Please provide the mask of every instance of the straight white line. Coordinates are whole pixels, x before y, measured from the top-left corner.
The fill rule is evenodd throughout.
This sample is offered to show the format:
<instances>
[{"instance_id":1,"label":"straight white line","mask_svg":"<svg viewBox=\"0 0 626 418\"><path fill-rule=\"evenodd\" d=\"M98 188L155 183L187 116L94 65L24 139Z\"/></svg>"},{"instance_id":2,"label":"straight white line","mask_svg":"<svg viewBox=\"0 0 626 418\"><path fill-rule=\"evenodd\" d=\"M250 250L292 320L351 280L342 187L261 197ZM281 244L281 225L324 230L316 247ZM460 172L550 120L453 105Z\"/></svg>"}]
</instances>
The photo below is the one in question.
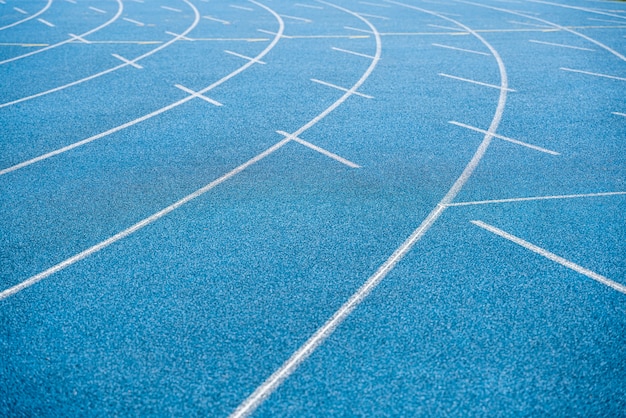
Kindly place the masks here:
<instances>
[{"instance_id":1,"label":"straight white line","mask_svg":"<svg viewBox=\"0 0 626 418\"><path fill-rule=\"evenodd\" d=\"M135 62L127 59L117 54L113 53L112 52L112 56L134 67L138 69L142 69L143 67Z\"/></svg>"},{"instance_id":2,"label":"straight white line","mask_svg":"<svg viewBox=\"0 0 626 418\"><path fill-rule=\"evenodd\" d=\"M560 153L524 142L494 133L491 134L496 138L522 146L538 151L553 155L560 155ZM454 125L478 132L480 133L487 134L488 131L469 125L462 123L454 121L449 121L449 123Z\"/></svg>"},{"instance_id":3,"label":"straight white line","mask_svg":"<svg viewBox=\"0 0 626 418\"><path fill-rule=\"evenodd\" d=\"M184 35L175 33L170 31L165 31L166 34L173 36L180 40L193 41L195 40Z\"/></svg>"},{"instance_id":4,"label":"straight white line","mask_svg":"<svg viewBox=\"0 0 626 418\"><path fill-rule=\"evenodd\" d=\"M299 3L295 3L294 6L306 8L312 9L323 10L323 7L322 7L311 5Z\"/></svg>"},{"instance_id":5,"label":"straight white line","mask_svg":"<svg viewBox=\"0 0 626 418\"><path fill-rule=\"evenodd\" d=\"M295 136L284 131L275 131L289 139L299 143L313 150L339 162L352 168L361 168L360 166L342 157L327 150L317 146L309 142Z\"/></svg>"},{"instance_id":6,"label":"straight white line","mask_svg":"<svg viewBox=\"0 0 626 418\"><path fill-rule=\"evenodd\" d=\"M91 10L92 10L98 13L105 14L106 12L107 11L91 6L87 7Z\"/></svg>"},{"instance_id":7,"label":"straight white line","mask_svg":"<svg viewBox=\"0 0 626 418\"><path fill-rule=\"evenodd\" d=\"M510 20L507 22L515 24L528 26L542 28L550 28L550 26L534 24L526 22L522 22L511 20Z\"/></svg>"},{"instance_id":8,"label":"straight white line","mask_svg":"<svg viewBox=\"0 0 626 418\"><path fill-rule=\"evenodd\" d=\"M345 29L361 32L365 33L372 34L373 32L366 30L352 27L348 26L344 26Z\"/></svg>"},{"instance_id":9,"label":"straight white line","mask_svg":"<svg viewBox=\"0 0 626 418\"><path fill-rule=\"evenodd\" d=\"M278 33L262 29L258 29L257 31L261 33L264 33L269 35L276 36L277 34ZM285 35L280 36L285 39L292 39L293 37Z\"/></svg>"},{"instance_id":10,"label":"straight white line","mask_svg":"<svg viewBox=\"0 0 626 418\"><path fill-rule=\"evenodd\" d=\"M28 15L28 12L22 9L17 7L13 7L14 10L22 14L24 14Z\"/></svg>"},{"instance_id":11,"label":"straight white line","mask_svg":"<svg viewBox=\"0 0 626 418\"><path fill-rule=\"evenodd\" d=\"M378 15L363 13L359 13L359 15L366 17L378 19L385 20L390 20L390 18Z\"/></svg>"},{"instance_id":12,"label":"straight white line","mask_svg":"<svg viewBox=\"0 0 626 418\"><path fill-rule=\"evenodd\" d=\"M626 117L626 113L614 112L612 112L612 114L620 116Z\"/></svg>"},{"instance_id":13,"label":"straight white line","mask_svg":"<svg viewBox=\"0 0 626 418\"><path fill-rule=\"evenodd\" d=\"M389 8L390 6L388 5L376 3L367 2L363 1L359 1L360 4L366 5L383 8Z\"/></svg>"},{"instance_id":14,"label":"straight white line","mask_svg":"<svg viewBox=\"0 0 626 418\"><path fill-rule=\"evenodd\" d=\"M174 8L167 6L161 6L162 9L171 11L180 13L183 11L180 9Z\"/></svg>"},{"instance_id":15,"label":"straight white line","mask_svg":"<svg viewBox=\"0 0 626 418\"><path fill-rule=\"evenodd\" d=\"M445 77L470 83L479 85L496 89L500 89L501 87L494 85L481 82L473 80L455 76L446 74L444 73L439 73L438 75ZM507 88L508 93L509 92L515 92L515 90Z\"/></svg>"},{"instance_id":16,"label":"straight white line","mask_svg":"<svg viewBox=\"0 0 626 418\"><path fill-rule=\"evenodd\" d=\"M592 13L604 15L619 18L626 18L626 17L614 14L603 12L598 10L581 7L570 6L558 3L554 3L545 1L535 0L527 0L531 2L555 6L577 10L580 10Z\"/></svg>"},{"instance_id":17,"label":"straight white line","mask_svg":"<svg viewBox=\"0 0 626 418\"><path fill-rule=\"evenodd\" d=\"M124 20L128 22L132 23L138 26L144 26L146 25L142 22L129 18L122 18L122 20Z\"/></svg>"},{"instance_id":18,"label":"straight white line","mask_svg":"<svg viewBox=\"0 0 626 418\"><path fill-rule=\"evenodd\" d=\"M297 17L283 14L281 14L281 17L293 20L300 21L307 23L312 23L312 20L304 18Z\"/></svg>"},{"instance_id":19,"label":"straight white line","mask_svg":"<svg viewBox=\"0 0 626 418\"><path fill-rule=\"evenodd\" d=\"M81 43L90 44L91 42L85 39L81 36L70 33L68 34L72 40L75 40L81 42ZM5 106L8 104L3 104L5 105L1 105L1 106Z\"/></svg>"},{"instance_id":20,"label":"straight white line","mask_svg":"<svg viewBox=\"0 0 626 418\"><path fill-rule=\"evenodd\" d=\"M623 25L624 23L623 21L619 21L603 19L593 18L588 18L588 20L593 21L605 22L619 24L619 25Z\"/></svg>"},{"instance_id":21,"label":"straight white line","mask_svg":"<svg viewBox=\"0 0 626 418\"><path fill-rule=\"evenodd\" d=\"M456 28L440 25L432 24L428 24L427 26L440 29L449 30L460 32L466 32L458 28Z\"/></svg>"},{"instance_id":22,"label":"straight white line","mask_svg":"<svg viewBox=\"0 0 626 418\"><path fill-rule=\"evenodd\" d=\"M231 22L213 17L211 16L203 16L203 18L220 23L227 25L231 24Z\"/></svg>"},{"instance_id":23,"label":"straight white line","mask_svg":"<svg viewBox=\"0 0 626 418\"><path fill-rule=\"evenodd\" d=\"M350 90L333 84L316 79L311 79L311 81L342 91L347 92ZM371 99L374 97L354 91L353 94L366 98Z\"/></svg>"},{"instance_id":24,"label":"straight white line","mask_svg":"<svg viewBox=\"0 0 626 418\"><path fill-rule=\"evenodd\" d=\"M223 104L208 97L204 96L204 95L193 90L187 88L179 84L175 84L175 88L176 87L188 93L194 97L199 98L205 101L219 107L219 106L223 106Z\"/></svg>"},{"instance_id":25,"label":"straight white line","mask_svg":"<svg viewBox=\"0 0 626 418\"><path fill-rule=\"evenodd\" d=\"M177 107L193 99L191 95L178 101L163 107L143 116L93 136L31 159L1 170L0 171L0 176L17 170L64 153L135 125L143 122ZM264 9L273 15L279 24L279 31L277 35L264 50L254 58L259 60L269 53L276 45L280 39L284 29L284 23L278 14L271 9L253 0L248 0L252 3ZM203 94L226 82L244 71L253 65L253 62L248 62L239 68L207 87L199 91L198 94Z\"/></svg>"},{"instance_id":26,"label":"straight white line","mask_svg":"<svg viewBox=\"0 0 626 418\"><path fill-rule=\"evenodd\" d=\"M626 286L623 285L596 273L575 263L546 250L520 238L495 227L480 221L474 220L470 222L479 227L521 246L548 259L588 277L617 291L623 294L626 294Z\"/></svg>"},{"instance_id":27,"label":"straight white line","mask_svg":"<svg viewBox=\"0 0 626 418\"><path fill-rule=\"evenodd\" d=\"M0 31L13 27L14 27L39 16L45 12L52 4L53 0L48 0L45 6L37 12L27 17L4 26L0 27Z\"/></svg>"},{"instance_id":28,"label":"straight white line","mask_svg":"<svg viewBox=\"0 0 626 418\"><path fill-rule=\"evenodd\" d=\"M226 50L224 52L231 55L254 62L260 64L267 64L263 61L261 61L254 59L256 58L249 57L232 51Z\"/></svg>"},{"instance_id":29,"label":"straight white line","mask_svg":"<svg viewBox=\"0 0 626 418\"><path fill-rule=\"evenodd\" d=\"M331 49L337 51L358 56L367 58L371 59L375 58L373 56L356 52L339 48L335 47L331 47Z\"/></svg>"},{"instance_id":30,"label":"straight white line","mask_svg":"<svg viewBox=\"0 0 626 418\"><path fill-rule=\"evenodd\" d=\"M563 195L543 196L531 197L515 198L491 200L477 201L461 202L451 203L446 206L450 207L495 204L508 203L512 203L532 201L553 200L582 198L599 197L613 196L626 195L626 192L605 192L601 193L577 194Z\"/></svg>"},{"instance_id":31,"label":"straight white line","mask_svg":"<svg viewBox=\"0 0 626 418\"><path fill-rule=\"evenodd\" d=\"M530 39L529 42L546 45L554 46L572 49L578 50L589 51L595 51L592 49L568 45L556 43L547 42L543 41L535 40Z\"/></svg>"},{"instance_id":32,"label":"straight white line","mask_svg":"<svg viewBox=\"0 0 626 418\"><path fill-rule=\"evenodd\" d=\"M55 25L48 21L41 18L36 19L41 23L42 23L50 27L55 27Z\"/></svg>"},{"instance_id":33,"label":"straight white line","mask_svg":"<svg viewBox=\"0 0 626 418\"><path fill-rule=\"evenodd\" d=\"M482 55L487 56L491 56L490 54L483 52L472 50L459 48L451 46L439 44L437 43L432 43L432 45L438 47L448 49L465 52Z\"/></svg>"},{"instance_id":34,"label":"straight white line","mask_svg":"<svg viewBox=\"0 0 626 418\"><path fill-rule=\"evenodd\" d=\"M188 195L169 206L154 214L136 223L130 227L99 243L28 279L12 287L0 292L0 300L5 299L74 264L80 261L151 224L160 219L187 203L197 198L256 163L260 161L280 148L290 141L288 139L284 139L253 158L203 187Z\"/></svg>"},{"instance_id":35,"label":"straight white line","mask_svg":"<svg viewBox=\"0 0 626 418\"><path fill-rule=\"evenodd\" d=\"M625 81L626 81L626 78L597 73L590 72L579 70L561 67L560 69L564 71L585 74L600 77L618 80Z\"/></svg>"},{"instance_id":36,"label":"straight white line","mask_svg":"<svg viewBox=\"0 0 626 418\"><path fill-rule=\"evenodd\" d=\"M246 7L235 5L230 5L231 8L233 8L241 10L249 11L253 11L254 9Z\"/></svg>"},{"instance_id":37,"label":"straight white line","mask_svg":"<svg viewBox=\"0 0 626 418\"><path fill-rule=\"evenodd\" d=\"M68 2L74 4L76 4L76 1L74 0L65 0Z\"/></svg>"}]
</instances>

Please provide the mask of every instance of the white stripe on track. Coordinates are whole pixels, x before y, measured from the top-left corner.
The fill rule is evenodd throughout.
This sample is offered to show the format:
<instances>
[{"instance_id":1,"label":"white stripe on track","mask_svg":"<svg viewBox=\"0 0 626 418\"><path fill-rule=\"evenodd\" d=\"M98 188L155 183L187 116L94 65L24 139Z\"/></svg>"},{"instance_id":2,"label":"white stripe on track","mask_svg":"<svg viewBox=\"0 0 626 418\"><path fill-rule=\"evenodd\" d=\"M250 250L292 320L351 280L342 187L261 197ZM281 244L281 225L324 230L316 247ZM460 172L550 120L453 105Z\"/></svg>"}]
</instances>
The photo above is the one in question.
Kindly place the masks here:
<instances>
[{"instance_id":1,"label":"white stripe on track","mask_svg":"<svg viewBox=\"0 0 626 418\"><path fill-rule=\"evenodd\" d=\"M507 203L512 203L532 201L553 200L566 199L585 198L596 197L615 196L626 195L626 192L602 192L600 193L577 194L561 195L543 196L529 197L515 198L501 199L478 201L461 202L451 203L446 206L450 207L496 204Z\"/></svg>"},{"instance_id":2,"label":"white stripe on track","mask_svg":"<svg viewBox=\"0 0 626 418\"><path fill-rule=\"evenodd\" d=\"M471 223L494 234L506 239L531 251L559 264L588 277L617 291L623 294L626 294L626 286L623 285L596 273L575 263L522 239L481 221L473 220Z\"/></svg>"},{"instance_id":3,"label":"white stripe on track","mask_svg":"<svg viewBox=\"0 0 626 418\"><path fill-rule=\"evenodd\" d=\"M46 12L53 2L53 0L48 0L48 1L44 7L40 10L32 15L28 17L7 25L0 27L0 31L5 30L9 28L14 27L37 17Z\"/></svg>"}]
</instances>

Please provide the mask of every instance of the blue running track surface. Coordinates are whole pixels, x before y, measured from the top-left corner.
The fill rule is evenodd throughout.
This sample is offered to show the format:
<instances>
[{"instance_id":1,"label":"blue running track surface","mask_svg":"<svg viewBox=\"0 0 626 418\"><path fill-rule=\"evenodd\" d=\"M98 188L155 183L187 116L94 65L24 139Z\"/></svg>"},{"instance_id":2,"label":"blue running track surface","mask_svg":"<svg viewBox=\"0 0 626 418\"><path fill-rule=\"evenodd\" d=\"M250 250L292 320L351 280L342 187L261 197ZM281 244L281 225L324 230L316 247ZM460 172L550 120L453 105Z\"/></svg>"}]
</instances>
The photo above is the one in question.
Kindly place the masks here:
<instances>
[{"instance_id":1,"label":"blue running track surface","mask_svg":"<svg viewBox=\"0 0 626 418\"><path fill-rule=\"evenodd\" d=\"M503 416L626 416L626 1L597 0L0 0L0 417L119 416L311 417L318 416Z\"/></svg>"}]
</instances>

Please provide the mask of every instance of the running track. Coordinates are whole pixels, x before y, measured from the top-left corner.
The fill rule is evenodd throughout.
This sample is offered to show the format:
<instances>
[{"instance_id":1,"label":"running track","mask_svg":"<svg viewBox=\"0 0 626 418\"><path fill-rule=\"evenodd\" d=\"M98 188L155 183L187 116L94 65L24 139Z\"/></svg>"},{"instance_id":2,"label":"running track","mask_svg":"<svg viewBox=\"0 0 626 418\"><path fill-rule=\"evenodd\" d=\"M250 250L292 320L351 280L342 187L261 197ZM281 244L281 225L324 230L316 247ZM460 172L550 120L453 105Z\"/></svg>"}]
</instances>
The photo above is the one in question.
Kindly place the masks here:
<instances>
[{"instance_id":1,"label":"running track","mask_svg":"<svg viewBox=\"0 0 626 418\"><path fill-rule=\"evenodd\" d=\"M335 1L235 0L0 0L0 415L9 416L509 416L514 415L621 416L626 409L626 154L626 2L595 0L339 0Z\"/></svg>"}]
</instances>

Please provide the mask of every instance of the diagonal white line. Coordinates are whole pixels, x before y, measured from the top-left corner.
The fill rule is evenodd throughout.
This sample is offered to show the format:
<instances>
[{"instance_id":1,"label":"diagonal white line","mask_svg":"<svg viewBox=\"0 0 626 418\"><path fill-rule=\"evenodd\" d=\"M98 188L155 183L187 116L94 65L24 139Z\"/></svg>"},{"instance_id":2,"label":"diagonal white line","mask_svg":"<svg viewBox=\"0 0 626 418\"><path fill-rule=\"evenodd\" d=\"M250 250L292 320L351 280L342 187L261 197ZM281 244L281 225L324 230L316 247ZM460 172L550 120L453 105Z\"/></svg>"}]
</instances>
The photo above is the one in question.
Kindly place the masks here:
<instances>
[{"instance_id":1,"label":"diagonal white line","mask_svg":"<svg viewBox=\"0 0 626 418\"><path fill-rule=\"evenodd\" d=\"M281 135L282 135L311 149L339 162L352 168L360 168L362 167L340 156L306 141L293 135L283 131L275 131Z\"/></svg>"},{"instance_id":2,"label":"diagonal white line","mask_svg":"<svg viewBox=\"0 0 626 418\"><path fill-rule=\"evenodd\" d=\"M304 18L297 17L283 14L281 14L281 17L293 20L300 21L307 23L312 23L312 20Z\"/></svg>"},{"instance_id":3,"label":"diagonal white line","mask_svg":"<svg viewBox=\"0 0 626 418\"><path fill-rule=\"evenodd\" d=\"M138 69L142 69L143 67L140 65L117 54L113 53L112 56Z\"/></svg>"},{"instance_id":4,"label":"diagonal white line","mask_svg":"<svg viewBox=\"0 0 626 418\"><path fill-rule=\"evenodd\" d=\"M90 41L89 41L78 35L76 35L71 33L67 34L74 40L80 41L82 43L90 44Z\"/></svg>"},{"instance_id":5,"label":"diagonal white line","mask_svg":"<svg viewBox=\"0 0 626 418\"><path fill-rule=\"evenodd\" d=\"M593 49L587 48L568 45L556 43L547 42L535 40L529 40L529 42L539 44L554 46L578 50L590 51L594 51Z\"/></svg>"},{"instance_id":6,"label":"diagonal white line","mask_svg":"<svg viewBox=\"0 0 626 418\"><path fill-rule=\"evenodd\" d=\"M626 78L609 75L591 72L586 71L567 68L561 67L560 70L571 72L584 74L589 75L606 78L618 80L622 81L626 81Z\"/></svg>"},{"instance_id":7,"label":"diagonal white line","mask_svg":"<svg viewBox=\"0 0 626 418\"><path fill-rule=\"evenodd\" d=\"M618 116L622 116L626 117L626 113L614 112L611 113Z\"/></svg>"},{"instance_id":8,"label":"diagonal white line","mask_svg":"<svg viewBox=\"0 0 626 418\"><path fill-rule=\"evenodd\" d=\"M502 87L491 84L481 82L456 76L450 75L443 73L439 73L438 75L449 78L461 81L469 82L470 83L488 87L496 89L500 89ZM509 92L515 92L515 90L507 88L508 93Z\"/></svg>"},{"instance_id":9,"label":"diagonal white line","mask_svg":"<svg viewBox=\"0 0 626 418\"><path fill-rule=\"evenodd\" d=\"M129 18L123 18L121 19L141 27L145 26L146 25L142 22Z\"/></svg>"},{"instance_id":10,"label":"diagonal white line","mask_svg":"<svg viewBox=\"0 0 626 418\"><path fill-rule=\"evenodd\" d=\"M432 45L438 47L453 50L465 52L482 55L487 56L492 56L489 54L484 52L472 50L467 49L459 48L452 46L435 43L432 43Z\"/></svg>"},{"instance_id":11,"label":"diagonal white line","mask_svg":"<svg viewBox=\"0 0 626 418\"><path fill-rule=\"evenodd\" d=\"M311 79L313 82L333 88L334 88L341 91L347 92L350 90L333 84L316 79ZM371 99L374 97L372 96L371 96L354 91L350 93L353 94L366 98Z\"/></svg>"},{"instance_id":12,"label":"diagonal white line","mask_svg":"<svg viewBox=\"0 0 626 418\"><path fill-rule=\"evenodd\" d=\"M231 22L221 19L220 19L210 16L206 15L208 16L203 16L203 18L220 23L227 25L231 24Z\"/></svg>"},{"instance_id":13,"label":"diagonal white line","mask_svg":"<svg viewBox=\"0 0 626 418\"><path fill-rule=\"evenodd\" d=\"M367 58L371 59L375 58L373 56L356 52L339 48L335 47L330 48L336 51L342 52L353 55Z\"/></svg>"},{"instance_id":14,"label":"diagonal white line","mask_svg":"<svg viewBox=\"0 0 626 418\"><path fill-rule=\"evenodd\" d=\"M531 243L497 228L480 221L474 220L471 223L490 232L508 240L559 264L586 276L615 290L626 295L626 286L623 285L596 273L575 263L546 250Z\"/></svg>"},{"instance_id":15,"label":"diagonal white line","mask_svg":"<svg viewBox=\"0 0 626 418\"><path fill-rule=\"evenodd\" d=\"M40 18L36 19L41 23L42 23L50 27L55 27L55 25L48 21L44 19Z\"/></svg>"},{"instance_id":16,"label":"diagonal white line","mask_svg":"<svg viewBox=\"0 0 626 418\"><path fill-rule=\"evenodd\" d=\"M531 201L553 200L598 197L613 196L626 195L626 192L604 192L600 193L576 194L547 196L525 197L519 198L499 199L493 200L475 201L451 203L446 206L450 207L493 204L508 203L513 203Z\"/></svg>"},{"instance_id":17,"label":"diagonal white line","mask_svg":"<svg viewBox=\"0 0 626 418\"><path fill-rule=\"evenodd\" d=\"M501 135L494 133L492 135L497 138L509 142L535 150L553 155L560 155L560 153L537 146L524 142ZM473 126L454 121L449 121L449 123L454 125L478 132L480 133L487 134L487 131Z\"/></svg>"},{"instance_id":18,"label":"diagonal white line","mask_svg":"<svg viewBox=\"0 0 626 418\"><path fill-rule=\"evenodd\" d=\"M184 91L197 98L199 98L208 102L216 106L223 106L223 104L219 102L205 96L195 91L185 87L179 84L175 84L175 87L179 88L179 89Z\"/></svg>"},{"instance_id":19,"label":"diagonal white line","mask_svg":"<svg viewBox=\"0 0 626 418\"><path fill-rule=\"evenodd\" d=\"M254 62L260 64L267 64L263 61L257 60L257 59L233 52L234 51L225 50L224 52L231 55Z\"/></svg>"}]
</instances>

